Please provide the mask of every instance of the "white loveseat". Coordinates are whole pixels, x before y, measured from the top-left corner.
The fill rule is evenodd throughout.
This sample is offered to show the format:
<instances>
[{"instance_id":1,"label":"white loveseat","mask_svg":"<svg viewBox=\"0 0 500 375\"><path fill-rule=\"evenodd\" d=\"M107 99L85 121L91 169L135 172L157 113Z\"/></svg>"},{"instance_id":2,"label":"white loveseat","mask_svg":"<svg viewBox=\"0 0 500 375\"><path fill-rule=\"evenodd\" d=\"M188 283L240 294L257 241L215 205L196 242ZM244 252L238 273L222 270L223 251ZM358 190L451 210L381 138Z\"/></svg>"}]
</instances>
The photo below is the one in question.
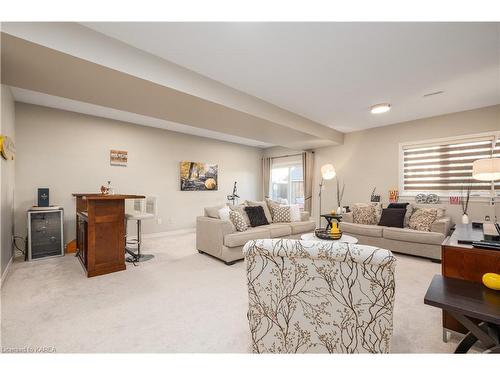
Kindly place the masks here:
<instances>
[{"instance_id":1,"label":"white loveseat","mask_svg":"<svg viewBox=\"0 0 500 375\"><path fill-rule=\"evenodd\" d=\"M258 239L285 238L299 238L302 234L314 231L315 227L315 222L311 220L309 213L305 211L301 212L301 220L289 223L273 223L266 225L255 227L242 232L238 232L230 221L222 220L212 213L214 207L208 207L204 209L205 215L197 217L196 224L196 245L198 252L208 254L224 261L227 265L231 265L235 262L244 258L242 250L247 241Z\"/></svg>"},{"instance_id":2,"label":"white loveseat","mask_svg":"<svg viewBox=\"0 0 500 375\"><path fill-rule=\"evenodd\" d=\"M441 261L441 246L444 240L449 234L452 223L450 217L446 216L439 217L431 226L431 231L420 231L406 228L398 228L375 225L369 225L354 223L352 213L348 213L343 215L342 221L339 226L345 234L351 235L357 238L359 243L388 249L394 252L418 256L428 258L436 262ZM412 205L418 208L426 208L431 207L430 205Z\"/></svg>"},{"instance_id":3,"label":"white loveseat","mask_svg":"<svg viewBox=\"0 0 500 375\"><path fill-rule=\"evenodd\" d=\"M396 260L390 251L369 246L336 242L290 240L286 239L249 241L244 247L249 302L248 315L251 345L253 353L389 353L393 327L393 313L395 282L394 273Z\"/></svg>"}]
</instances>

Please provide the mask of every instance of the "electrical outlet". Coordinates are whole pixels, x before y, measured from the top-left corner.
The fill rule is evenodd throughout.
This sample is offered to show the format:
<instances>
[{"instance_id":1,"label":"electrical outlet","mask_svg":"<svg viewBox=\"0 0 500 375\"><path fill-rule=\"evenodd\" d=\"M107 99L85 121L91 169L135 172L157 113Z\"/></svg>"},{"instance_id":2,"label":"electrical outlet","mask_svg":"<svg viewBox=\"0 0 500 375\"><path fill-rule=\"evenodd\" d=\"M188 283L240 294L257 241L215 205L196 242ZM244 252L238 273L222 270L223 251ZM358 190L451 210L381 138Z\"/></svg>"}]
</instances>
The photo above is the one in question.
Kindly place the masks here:
<instances>
[{"instance_id":1,"label":"electrical outlet","mask_svg":"<svg viewBox=\"0 0 500 375\"><path fill-rule=\"evenodd\" d=\"M157 219L157 224L160 224L158 225L162 224L162 219L163 218L159 217Z\"/></svg>"}]
</instances>

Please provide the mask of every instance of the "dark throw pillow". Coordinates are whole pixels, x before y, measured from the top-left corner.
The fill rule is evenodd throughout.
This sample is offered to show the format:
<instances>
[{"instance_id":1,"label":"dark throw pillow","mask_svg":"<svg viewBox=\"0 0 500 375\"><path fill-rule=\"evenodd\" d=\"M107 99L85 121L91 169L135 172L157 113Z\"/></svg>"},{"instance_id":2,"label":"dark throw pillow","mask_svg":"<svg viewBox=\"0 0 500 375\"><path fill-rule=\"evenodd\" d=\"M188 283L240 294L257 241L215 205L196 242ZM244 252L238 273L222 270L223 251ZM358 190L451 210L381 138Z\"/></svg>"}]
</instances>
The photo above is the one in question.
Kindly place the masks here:
<instances>
[{"instance_id":1,"label":"dark throw pillow","mask_svg":"<svg viewBox=\"0 0 500 375\"><path fill-rule=\"evenodd\" d=\"M381 218L378 224L380 226L403 228L404 226L404 219L406 212L406 208L387 208L382 211Z\"/></svg>"},{"instance_id":2,"label":"dark throw pillow","mask_svg":"<svg viewBox=\"0 0 500 375\"><path fill-rule=\"evenodd\" d=\"M402 208L406 209L409 204L408 202L404 203L390 203L388 207L389 208L397 208L404 209Z\"/></svg>"},{"instance_id":3,"label":"dark throw pillow","mask_svg":"<svg viewBox=\"0 0 500 375\"><path fill-rule=\"evenodd\" d=\"M244 208L250 221L250 223L251 227L255 227L263 225L268 225L269 223L265 215L265 214L264 210L262 206L248 206Z\"/></svg>"}]
</instances>

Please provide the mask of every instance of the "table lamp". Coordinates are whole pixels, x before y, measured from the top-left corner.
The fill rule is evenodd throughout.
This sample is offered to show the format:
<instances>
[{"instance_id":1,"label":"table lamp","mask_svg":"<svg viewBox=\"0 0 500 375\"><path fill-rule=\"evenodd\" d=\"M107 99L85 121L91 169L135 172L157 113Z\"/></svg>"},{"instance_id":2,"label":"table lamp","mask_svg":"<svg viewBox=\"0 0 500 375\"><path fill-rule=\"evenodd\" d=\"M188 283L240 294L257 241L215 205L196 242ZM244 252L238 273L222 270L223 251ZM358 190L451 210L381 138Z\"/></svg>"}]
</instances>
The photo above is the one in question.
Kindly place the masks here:
<instances>
[{"instance_id":1,"label":"table lamp","mask_svg":"<svg viewBox=\"0 0 500 375\"><path fill-rule=\"evenodd\" d=\"M500 180L500 158L490 158L477 160L473 162L473 166L472 175L474 179L481 181L491 181ZM495 187L493 183L491 185L491 199L490 203L493 207L495 203ZM492 218L496 217L494 214Z\"/></svg>"},{"instance_id":2,"label":"table lamp","mask_svg":"<svg viewBox=\"0 0 500 375\"><path fill-rule=\"evenodd\" d=\"M321 170L321 181L319 187L319 219L318 226L321 227L321 204L322 190L323 184L325 180L330 180L334 178L335 178L336 174L335 167L331 164L326 164L321 167L320 172Z\"/></svg>"}]
</instances>

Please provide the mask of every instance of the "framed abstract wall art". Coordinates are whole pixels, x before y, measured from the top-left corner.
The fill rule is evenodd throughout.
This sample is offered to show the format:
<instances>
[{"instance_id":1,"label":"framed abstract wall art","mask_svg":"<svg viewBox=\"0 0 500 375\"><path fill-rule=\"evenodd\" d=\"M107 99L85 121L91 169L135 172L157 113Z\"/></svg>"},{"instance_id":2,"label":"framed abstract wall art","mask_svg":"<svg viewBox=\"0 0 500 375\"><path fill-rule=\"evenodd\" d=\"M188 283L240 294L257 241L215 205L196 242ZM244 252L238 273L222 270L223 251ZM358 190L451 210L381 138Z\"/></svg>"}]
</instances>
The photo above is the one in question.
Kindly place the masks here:
<instances>
[{"instance_id":1,"label":"framed abstract wall art","mask_svg":"<svg viewBox=\"0 0 500 375\"><path fill-rule=\"evenodd\" d=\"M197 162L183 161L180 164L180 185L181 191L214 191L218 190L218 164L210 164Z\"/></svg>"}]
</instances>

